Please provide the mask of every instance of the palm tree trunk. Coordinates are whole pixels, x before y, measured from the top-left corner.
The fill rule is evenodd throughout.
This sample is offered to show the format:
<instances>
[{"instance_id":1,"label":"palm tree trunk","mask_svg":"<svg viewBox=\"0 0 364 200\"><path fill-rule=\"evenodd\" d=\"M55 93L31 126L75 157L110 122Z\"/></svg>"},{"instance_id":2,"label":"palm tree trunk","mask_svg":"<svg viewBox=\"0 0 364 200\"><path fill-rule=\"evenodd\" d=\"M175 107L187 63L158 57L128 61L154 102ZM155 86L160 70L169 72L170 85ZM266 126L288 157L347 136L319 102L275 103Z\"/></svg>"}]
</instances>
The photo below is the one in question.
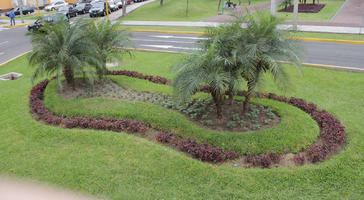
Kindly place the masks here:
<instances>
[{"instance_id":1,"label":"palm tree trunk","mask_svg":"<svg viewBox=\"0 0 364 200\"><path fill-rule=\"evenodd\" d=\"M233 93L230 89L228 92L229 100L229 104L232 105L233 103L234 94Z\"/></svg>"},{"instance_id":2,"label":"palm tree trunk","mask_svg":"<svg viewBox=\"0 0 364 200\"><path fill-rule=\"evenodd\" d=\"M253 93L253 88L254 87L250 86L249 87L250 83L249 81L248 84L248 88L247 92L245 96L245 100L243 104L243 112L246 113L247 113L249 109L249 105L251 98L251 97Z\"/></svg>"},{"instance_id":3,"label":"palm tree trunk","mask_svg":"<svg viewBox=\"0 0 364 200\"><path fill-rule=\"evenodd\" d=\"M72 85L72 88L75 89L75 83L73 71L72 71L70 66L69 65L65 65L64 70L64 75L66 79L66 83L69 85Z\"/></svg>"},{"instance_id":4,"label":"palm tree trunk","mask_svg":"<svg viewBox=\"0 0 364 200\"><path fill-rule=\"evenodd\" d=\"M222 95L219 95L221 94L215 92L211 92L211 94L215 103L217 114L218 119L221 119L222 117L222 97L223 99Z\"/></svg>"}]
</instances>

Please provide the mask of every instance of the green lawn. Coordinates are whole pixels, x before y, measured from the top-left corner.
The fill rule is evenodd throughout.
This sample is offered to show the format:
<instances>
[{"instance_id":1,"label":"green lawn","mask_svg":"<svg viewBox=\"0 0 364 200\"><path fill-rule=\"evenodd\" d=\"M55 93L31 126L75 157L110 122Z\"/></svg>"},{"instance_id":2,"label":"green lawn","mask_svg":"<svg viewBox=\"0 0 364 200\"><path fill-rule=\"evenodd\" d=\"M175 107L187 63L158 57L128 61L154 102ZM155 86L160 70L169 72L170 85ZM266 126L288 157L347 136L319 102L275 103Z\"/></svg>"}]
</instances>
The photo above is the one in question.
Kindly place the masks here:
<instances>
[{"instance_id":1,"label":"green lawn","mask_svg":"<svg viewBox=\"0 0 364 200\"><path fill-rule=\"evenodd\" d=\"M336 13L340 8L344 2L345 1L336 1L324 0L320 0L320 4L326 4L326 5L320 12L316 13L299 13L298 18L299 21L330 21L331 19ZM282 18L285 20L292 21L293 19L293 13L281 12L277 12L277 16ZM269 13L270 11L268 10L266 11L263 12Z\"/></svg>"},{"instance_id":2,"label":"green lawn","mask_svg":"<svg viewBox=\"0 0 364 200\"><path fill-rule=\"evenodd\" d=\"M43 10L40 14L40 16L38 16L38 13L36 9L35 12L30 14L24 15L23 14L23 19L26 20L35 20L39 18L40 17L45 16L43 15L48 15L56 13L56 11L44 12ZM17 17L14 19L19 20L21 19L20 14L19 16L15 16Z\"/></svg>"},{"instance_id":3,"label":"green lawn","mask_svg":"<svg viewBox=\"0 0 364 200\"><path fill-rule=\"evenodd\" d=\"M364 74L336 71L306 67L302 68L303 74L298 74L294 68L286 67L291 77L291 89L284 93L287 96L297 96L315 102L321 108L326 109L340 119L346 127L349 143L343 152L320 164L292 168L252 169L236 168L228 166L215 166L197 161L169 148L132 135L105 131L83 130L70 130L44 125L34 120L29 112L30 76L33 70L27 64L25 56L0 67L0 74L13 71L23 73L23 77L15 81L0 81L0 138L0 173L37 180L111 199L331 199L364 199L364 186L364 123L362 123L364 110ZM172 78L167 67L181 57L181 55L154 53L135 53L134 60L127 59L123 68ZM267 77L266 82L260 89L282 94Z\"/></svg>"},{"instance_id":4,"label":"green lawn","mask_svg":"<svg viewBox=\"0 0 364 200\"><path fill-rule=\"evenodd\" d=\"M133 12L126 17L121 19L124 20L151 21L198 21L212 17L217 15L222 11L217 11L218 4L218 0L189 0L189 5L188 16L186 16L186 1L180 0L164 0L164 5L160 7L160 2L158 1L148 4L137 10ZM256 4L266 2L269 0L252 0L252 4ZM248 1L246 0L242 0L242 5L246 5Z\"/></svg>"},{"instance_id":5,"label":"green lawn","mask_svg":"<svg viewBox=\"0 0 364 200\"><path fill-rule=\"evenodd\" d=\"M316 140L319 134L319 128L313 119L307 114L295 107L279 102L266 99L257 99L252 102L269 107L281 117L281 122L272 128L266 129L252 133L226 132L207 130L195 124L189 120L182 114L176 111L168 109L158 105L142 102L133 102L110 99L96 98L68 100L70 99L63 99L58 95L56 81L52 81L48 86L45 93L45 102L46 106L59 115L63 115L75 117L90 116L98 118L110 117L123 119L128 118L145 122L158 130L163 129L176 133L185 138L189 137L198 139L202 142L207 142L212 145L221 147L227 150L233 150L245 154L259 154L271 152L281 153L284 149L293 152L298 152L305 149ZM172 94L172 90L169 86L153 84L143 80L135 80L131 78L122 76L111 76L113 80L125 87L137 90L147 91Z\"/></svg>"}]
</instances>

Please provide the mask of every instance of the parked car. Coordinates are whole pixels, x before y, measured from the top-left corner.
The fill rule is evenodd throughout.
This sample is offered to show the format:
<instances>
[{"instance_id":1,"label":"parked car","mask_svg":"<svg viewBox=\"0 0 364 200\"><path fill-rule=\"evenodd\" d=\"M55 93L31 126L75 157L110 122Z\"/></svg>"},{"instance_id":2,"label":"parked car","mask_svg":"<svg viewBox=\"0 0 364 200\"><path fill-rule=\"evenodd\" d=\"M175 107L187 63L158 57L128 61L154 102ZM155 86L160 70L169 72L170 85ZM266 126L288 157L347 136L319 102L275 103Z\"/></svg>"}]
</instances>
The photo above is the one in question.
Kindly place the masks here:
<instances>
[{"instance_id":1,"label":"parked car","mask_svg":"<svg viewBox=\"0 0 364 200\"><path fill-rule=\"evenodd\" d=\"M89 12L90 17L92 17L105 16L106 14L106 3L99 1L98 2L94 2L92 3L92 7ZM111 12L111 10L109 6L108 9L109 15Z\"/></svg>"},{"instance_id":2,"label":"parked car","mask_svg":"<svg viewBox=\"0 0 364 200\"><path fill-rule=\"evenodd\" d=\"M66 6L69 4L63 1L57 1L45 7L45 10L48 11L52 11L56 10L61 7Z\"/></svg>"},{"instance_id":3,"label":"parked car","mask_svg":"<svg viewBox=\"0 0 364 200\"><path fill-rule=\"evenodd\" d=\"M142 2L146 0L144 0L134 0L134 2Z\"/></svg>"},{"instance_id":4,"label":"parked car","mask_svg":"<svg viewBox=\"0 0 364 200\"><path fill-rule=\"evenodd\" d=\"M77 14L83 14L88 13L92 6L90 3L78 3L75 8L77 10Z\"/></svg>"},{"instance_id":5,"label":"parked car","mask_svg":"<svg viewBox=\"0 0 364 200\"><path fill-rule=\"evenodd\" d=\"M63 14L61 13L55 13L57 14L50 15L46 15L37 20L32 24L28 25L28 31L36 31L40 29L40 28L46 24L48 24L52 25L62 20L69 22L68 18Z\"/></svg>"},{"instance_id":6,"label":"parked car","mask_svg":"<svg viewBox=\"0 0 364 200\"><path fill-rule=\"evenodd\" d=\"M116 0L113 2L117 5L119 9L123 7L123 0Z\"/></svg>"},{"instance_id":7,"label":"parked car","mask_svg":"<svg viewBox=\"0 0 364 200\"><path fill-rule=\"evenodd\" d=\"M113 0L108 0L108 3L110 8L112 12L117 11L119 8L115 3Z\"/></svg>"},{"instance_id":8,"label":"parked car","mask_svg":"<svg viewBox=\"0 0 364 200\"><path fill-rule=\"evenodd\" d=\"M75 7L71 6L63 6L65 7L60 7L57 12L57 13L61 13L64 14L67 18L76 17L77 15L77 10L73 8Z\"/></svg>"},{"instance_id":9,"label":"parked car","mask_svg":"<svg viewBox=\"0 0 364 200\"><path fill-rule=\"evenodd\" d=\"M22 7L22 11L23 15L29 14L34 12L34 8L28 7ZM20 8L15 8L11 11L13 11L15 15L20 15ZM9 13L6 13L6 16L9 16Z\"/></svg>"}]
</instances>

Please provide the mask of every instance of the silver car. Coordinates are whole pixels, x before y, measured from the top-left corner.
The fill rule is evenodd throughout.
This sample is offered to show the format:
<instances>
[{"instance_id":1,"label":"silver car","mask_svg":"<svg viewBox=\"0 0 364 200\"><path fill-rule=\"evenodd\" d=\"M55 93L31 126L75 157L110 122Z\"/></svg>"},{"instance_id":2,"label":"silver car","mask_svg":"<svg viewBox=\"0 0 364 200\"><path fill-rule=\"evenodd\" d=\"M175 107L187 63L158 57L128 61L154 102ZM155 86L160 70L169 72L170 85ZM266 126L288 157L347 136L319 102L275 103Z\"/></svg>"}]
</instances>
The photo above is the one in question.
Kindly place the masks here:
<instances>
[{"instance_id":1,"label":"silver car","mask_svg":"<svg viewBox=\"0 0 364 200\"><path fill-rule=\"evenodd\" d=\"M46 11L52 11L56 10L61 7L66 6L69 4L63 1L57 1L49 5L44 8Z\"/></svg>"}]
</instances>

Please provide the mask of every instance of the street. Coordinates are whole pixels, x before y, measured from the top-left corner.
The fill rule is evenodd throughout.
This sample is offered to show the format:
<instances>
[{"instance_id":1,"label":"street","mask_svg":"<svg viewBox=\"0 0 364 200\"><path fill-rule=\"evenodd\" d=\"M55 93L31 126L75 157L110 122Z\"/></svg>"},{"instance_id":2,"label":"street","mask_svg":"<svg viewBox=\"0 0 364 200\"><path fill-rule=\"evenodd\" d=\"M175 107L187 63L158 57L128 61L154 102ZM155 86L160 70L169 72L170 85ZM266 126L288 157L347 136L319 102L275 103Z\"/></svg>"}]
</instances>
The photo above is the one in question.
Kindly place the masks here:
<instances>
[{"instance_id":1,"label":"street","mask_svg":"<svg viewBox=\"0 0 364 200\"><path fill-rule=\"evenodd\" d=\"M298 41L303 47L304 53L303 62L307 63L339 66L346 67L359 68L364 69L364 58L363 54L364 50L364 45L355 44L320 42ZM162 50L185 52L189 52L198 49L197 41L204 38L203 36L187 34L175 34L140 32L132 32L132 37L131 39L134 43L135 48L145 49ZM26 27L20 27L16 28L0 28L0 63L4 63L10 59L22 54L32 49L30 42L30 38L25 35L27 31Z\"/></svg>"}]
</instances>

